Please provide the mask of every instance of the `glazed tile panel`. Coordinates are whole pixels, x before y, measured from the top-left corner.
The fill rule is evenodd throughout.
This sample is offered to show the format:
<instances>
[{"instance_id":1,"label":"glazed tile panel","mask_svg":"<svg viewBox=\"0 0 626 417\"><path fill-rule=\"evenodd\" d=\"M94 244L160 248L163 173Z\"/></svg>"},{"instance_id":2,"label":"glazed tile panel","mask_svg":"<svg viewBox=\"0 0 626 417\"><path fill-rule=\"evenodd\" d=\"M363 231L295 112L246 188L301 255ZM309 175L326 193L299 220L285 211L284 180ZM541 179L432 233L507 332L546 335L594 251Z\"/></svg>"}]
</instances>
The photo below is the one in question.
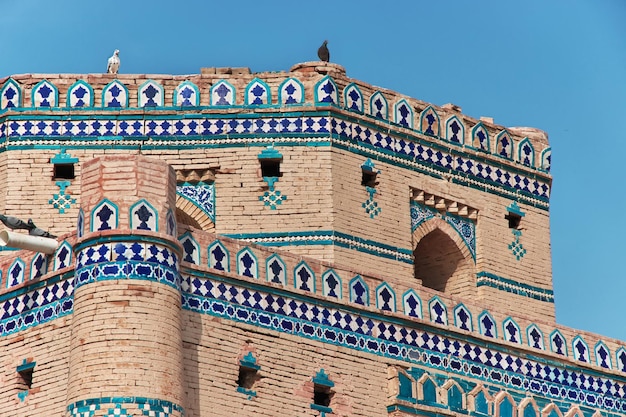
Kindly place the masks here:
<instances>
[{"instance_id":1,"label":"glazed tile panel","mask_svg":"<svg viewBox=\"0 0 626 417\"><path fill-rule=\"evenodd\" d=\"M521 191L537 205L547 207L550 189L548 181L482 158L477 158L464 153L422 141L418 138L401 138L377 129L376 126L350 122L338 117L312 116L287 117L283 116L250 118L186 118L182 115L156 119L125 120L104 116L98 119L68 120L7 120L0 129L0 135L4 132L12 145L39 143L52 143L54 137L70 137L82 145L104 145L108 139L125 140L149 136L154 146L176 146L183 144L202 146L217 146L254 143L260 140L259 135L281 135L308 136L331 135L334 143L341 147L392 161L434 175L444 172L455 176L456 180L485 185L492 191L497 191L502 187L517 192ZM312 137L311 142L320 140Z\"/></svg>"},{"instance_id":2,"label":"glazed tile panel","mask_svg":"<svg viewBox=\"0 0 626 417\"><path fill-rule=\"evenodd\" d=\"M285 292L271 294L260 289L247 288L211 277L213 276L183 275L182 283L183 297L183 309L241 322L378 355L426 365L431 368L453 373L514 389L527 391L550 399L578 403L611 411L626 412L626 387L624 383L579 368L555 366L547 361L539 361L537 357L529 358L508 353L499 346L476 340L467 341L443 330L439 331L411 321L369 314L365 314L329 303L315 303L303 297L299 299Z\"/></svg>"}]
</instances>

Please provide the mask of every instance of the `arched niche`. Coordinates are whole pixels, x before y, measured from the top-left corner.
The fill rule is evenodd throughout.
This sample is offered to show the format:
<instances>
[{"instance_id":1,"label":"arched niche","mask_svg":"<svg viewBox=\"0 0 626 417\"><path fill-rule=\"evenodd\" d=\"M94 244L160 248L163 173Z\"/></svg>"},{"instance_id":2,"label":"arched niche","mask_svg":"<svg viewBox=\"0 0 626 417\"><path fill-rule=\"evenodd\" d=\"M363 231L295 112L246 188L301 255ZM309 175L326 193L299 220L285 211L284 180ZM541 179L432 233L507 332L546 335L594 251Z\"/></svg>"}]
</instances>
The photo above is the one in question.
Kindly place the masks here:
<instances>
[{"instance_id":1,"label":"arched niche","mask_svg":"<svg viewBox=\"0 0 626 417\"><path fill-rule=\"evenodd\" d=\"M475 296L475 265L471 253L457 232L444 220L437 218L433 218L422 223L413 233L414 248L413 252L414 258L414 276L420 281L423 286L451 295L464 296Z\"/></svg>"}]
</instances>

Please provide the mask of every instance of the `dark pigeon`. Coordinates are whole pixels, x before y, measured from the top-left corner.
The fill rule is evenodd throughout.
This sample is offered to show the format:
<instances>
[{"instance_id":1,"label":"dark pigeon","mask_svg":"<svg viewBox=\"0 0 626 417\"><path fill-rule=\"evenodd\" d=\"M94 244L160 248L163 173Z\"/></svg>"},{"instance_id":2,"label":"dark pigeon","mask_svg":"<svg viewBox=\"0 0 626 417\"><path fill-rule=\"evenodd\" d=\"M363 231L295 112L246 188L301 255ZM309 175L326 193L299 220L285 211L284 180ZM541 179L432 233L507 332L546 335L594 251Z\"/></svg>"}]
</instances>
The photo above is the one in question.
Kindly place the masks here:
<instances>
[{"instance_id":1,"label":"dark pigeon","mask_svg":"<svg viewBox=\"0 0 626 417\"><path fill-rule=\"evenodd\" d=\"M329 62L330 54L327 45L328 41L326 40L325 40L318 50L318 56L320 60L325 62Z\"/></svg>"},{"instance_id":2,"label":"dark pigeon","mask_svg":"<svg viewBox=\"0 0 626 417\"><path fill-rule=\"evenodd\" d=\"M36 226L32 220L33 219L28 219L29 233L29 235L55 239L57 237L42 229L41 229Z\"/></svg>"},{"instance_id":3,"label":"dark pigeon","mask_svg":"<svg viewBox=\"0 0 626 417\"><path fill-rule=\"evenodd\" d=\"M28 224L19 219L15 217L11 216L0 215L0 221L7 227L13 230L18 229L30 230L31 228Z\"/></svg>"}]
</instances>

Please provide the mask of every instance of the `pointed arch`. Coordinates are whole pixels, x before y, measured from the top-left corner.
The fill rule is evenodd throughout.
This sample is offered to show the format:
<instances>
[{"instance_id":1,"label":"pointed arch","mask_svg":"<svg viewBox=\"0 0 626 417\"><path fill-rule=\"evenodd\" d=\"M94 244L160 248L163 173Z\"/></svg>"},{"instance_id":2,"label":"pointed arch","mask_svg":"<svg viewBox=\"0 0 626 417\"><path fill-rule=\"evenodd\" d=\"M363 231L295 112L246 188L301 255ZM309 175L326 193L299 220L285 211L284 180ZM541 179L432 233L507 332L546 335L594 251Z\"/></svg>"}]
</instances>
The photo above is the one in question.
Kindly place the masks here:
<instances>
[{"instance_id":1,"label":"pointed arch","mask_svg":"<svg viewBox=\"0 0 626 417\"><path fill-rule=\"evenodd\" d=\"M517 153L518 157L518 161L524 165L531 167L535 167L535 161L534 148L529 138L524 138L519 144Z\"/></svg>"},{"instance_id":2,"label":"pointed arch","mask_svg":"<svg viewBox=\"0 0 626 417\"><path fill-rule=\"evenodd\" d=\"M349 83L344 89L344 107L350 110L362 113L364 109L364 104L363 95L360 90L358 86L354 83Z\"/></svg>"},{"instance_id":3,"label":"pointed arch","mask_svg":"<svg viewBox=\"0 0 626 417\"><path fill-rule=\"evenodd\" d=\"M413 233L414 251L414 277L420 281L423 286L452 295L471 296L475 293L476 284L475 269L472 253L465 242L454 228L444 220L438 217L432 217L419 224ZM440 253L446 253L446 257L440 257Z\"/></svg>"},{"instance_id":4,"label":"pointed arch","mask_svg":"<svg viewBox=\"0 0 626 417\"><path fill-rule=\"evenodd\" d=\"M128 100L129 96L127 87L122 83L116 79L107 84L102 91L102 107L111 108L128 107Z\"/></svg>"},{"instance_id":5,"label":"pointed arch","mask_svg":"<svg viewBox=\"0 0 626 417\"><path fill-rule=\"evenodd\" d=\"M65 268L71 265L72 257L72 250L71 246L67 241L63 241L59 246L56 251L54 256L54 260L53 269L55 271Z\"/></svg>"},{"instance_id":6,"label":"pointed arch","mask_svg":"<svg viewBox=\"0 0 626 417\"><path fill-rule=\"evenodd\" d=\"M559 330L554 330L550 335L549 340L550 338L550 343L551 351L558 354L566 356L568 355L567 345L566 340L563 336Z\"/></svg>"},{"instance_id":7,"label":"pointed arch","mask_svg":"<svg viewBox=\"0 0 626 417\"><path fill-rule=\"evenodd\" d=\"M139 86L137 94L138 94L137 101L138 107L142 108L161 107L164 105L164 90L162 85L153 80L147 80Z\"/></svg>"},{"instance_id":8,"label":"pointed arch","mask_svg":"<svg viewBox=\"0 0 626 417\"><path fill-rule=\"evenodd\" d=\"M587 344L581 336L575 336L572 342L572 351L574 356L576 360L583 362L589 363L590 359L589 348Z\"/></svg>"},{"instance_id":9,"label":"pointed arch","mask_svg":"<svg viewBox=\"0 0 626 417\"><path fill-rule=\"evenodd\" d=\"M109 230L118 228L118 208L116 204L105 198L93 208L91 215L90 224L92 232L97 231Z\"/></svg>"},{"instance_id":10,"label":"pointed arch","mask_svg":"<svg viewBox=\"0 0 626 417\"><path fill-rule=\"evenodd\" d=\"M472 128L471 133L471 146L476 149L482 150L490 153L490 142L489 135L488 131L481 121Z\"/></svg>"},{"instance_id":11,"label":"pointed arch","mask_svg":"<svg viewBox=\"0 0 626 417\"><path fill-rule=\"evenodd\" d=\"M43 253L38 253L31 259L30 270L30 280L38 278L46 274L48 267L47 257Z\"/></svg>"},{"instance_id":12,"label":"pointed arch","mask_svg":"<svg viewBox=\"0 0 626 417\"><path fill-rule=\"evenodd\" d=\"M11 78L5 81L4 85L0 91L0 110L22 107L22 91L20 85L16 81Z\"/></svg>"},{"instance_id":13,"label":"pointed arch","mask_svg":"<svg viewBox=\"0 0 626 417\"><path fill-rule=\"evenodd\" d=\"M146 199L141 199L131 206L129 211L130 223L130 230L137 230L158 231L158 226L159 222L158 217L158 212Z\"/></svg>"},{"instance_id":14,"label":"pointed arch","mask_svg":"<svg viewBox=\"0 0 626 417\"><path fill-rule=\"evenodd\" d=\"M502 130L496 137L496 152L498 155L507 159L513 159L514 154L515 145L514 141L508 131Z\"/></svg>"},{"instance_id":15,"label":"pointed arch","mask_svg":"<svg viewBox=\"0 0 626 417\"><path fill-rule=\"evenodd\" d=\"M31 105L36 108L43 107L56 107L58 104L58 90L56 86L50 82L44 79L38 83L32 88L31 97Z\"/></svg>"},{"instance_id":16,"label":"pointed arch","mask_svg":"<svg viewBox=\"0 0 626 417\"><path fill-rule=\"evenodd\" d=\"M278 254L273 254L266 259L266 281L274 283L281 284L285 287L287 284L287 271L285 263L282 259Z\"/></svg>"},{"instance_id":17,"label":"pointed arch","mask_svg":"<svg viewBox=\"0 0 626 417\"><path fill-rule=\"evenodd\" d=\"M415 317L421 319L423 318L422 309L422 303L421 299L416 292L412 288L404 293L402 300L403 302L403 306L404 314L408 316Z\"/></svg>"},{"instance_id":18,"label":"pointed arch","mask_svg":"<svg viewBox=\"0 0 626 417\"><path fill-rule=\"evenodd\" d=\"M7 271L6 280L6 284L7 288L18 285L24 282L25 267L25 263L20 258L16 258L10 266Z\"/></svg>"},{"instance_id":19,"label":"pointed arch","mask_svg":"<svg viewBox=\"0 0 626 417\"><path fill-rule=\"evenodd\" d=\"M350 302L367 306L369 305L369 288L366 283L360 275L356 275L349 283Z\"/></svg>"},{"instance_id":20,"label":"pointed arch","mask_svg":"<svg viewBox=\"0 0 626 417\"><path fill-rule=\"evenodd\" d=\"M418 401L424 404L429 404L433 405L438 403L437 386L433 379L427 374L423 374L418 380L416 384L417 397Z\"/></svg>"},{"instance_id":21,"label":"pointed arch","mask_svg":"<svg viewBox=\"0 0 626 417\"><path fill-rule=\"evenodd\" d=\"M393 120L395 123L410 129L413 129L414 125L414 116L413 109L406 99L402 99L394 105L394 118Z\"/></svg>"},{"instance_id":22,"label":"pointed arch","mask_svg":"<svg viewBox=\"0 0 626 417\"><path fill-rule=\"evenodd\" d=\"M271 90L268 84L262 80L258 78L254 78L247 86L244 93L244 104L250 106L267 105L272 103L271 95Z\"/></svg>"},{"instance_id":23,"label":"pointed arch","mask_svg":"<svg viewBox=\"0 0 626 417\"><path fill-rule=\"evenodd\" d=\"M541 163L540 168L546 172L550 172L551 166L551 148L547 148L542 151L541 156Z\"/></svg>"},{"instance_id":24,"label":"pointed arch","mask_svg":"<svg viewBox=\"0 0 626 417\"><path fill-rule=\"evenodd\" d=\"M338 273L331 268L323 273L322 277L323 293L324 296L333 297L340 299L342 298L342 281Z\"/></svg>"},{"instance_id":25,"label":"pointed arch","mask_svg":"<svg viewBox=\"0 0 626 417\"><path fill-rule=\"evenodd\" d=\"M296 289L298 289L315 293L316 289L316 279L315 275L313 271L310 267L305 261L301 261L294 269L294 285Z\"/></svg>"},{"instance_id":26,"label":"pointed arch","mask_svg":"<svg viewBox=\"0 0 626 417\"><path fill-rule=\"evenodd\" d=\"M213 183L208 184L203 182L193 184L189 183L185 183L177 185L176 209L176 215L177 219L180 223L194 226L205 231L213 231L215 227L214 223L215 215L215 188Z\"/></svg>"},{"instance_id":27,"label":"pointed arch","mask_svg":"<svg viewBox=\"0 0 626 417\"><path fill-rule=\"evenodd\" d=\"M532 397L528 397L523 399L520 403L518 407L518 413L519 417L540 417L539 409L535 401Z\"/></svg>"},{"instance_id":28,"label":"pointed arch","mask_svg":"<svg viewBox=\"0 0 626 417\"><path fill-rule=\"evenodd\" d=\"M369 106L370 112L369 114L377 118L385 120L389 120L389 106L387 101L383 94L379 91L377 91L370 97Z\"/></svg>"},{"instance_id":29,"label":"pointed arch","mask_svg":"<svg viewBox=\"0 0 626 417\"><path fill-rule=\"evenodd\" d=\"M479 333L485 336L493 338L497 338L497 329L496 322L493 318L488 311L484 310L478 317L478 321Z\"/></svg>"},{"instance_id":30,"label":"pointed arch","mask_svg":"<svg viewBox=\"0 0 626 417\"><path fill-rule=\"evenodd\" d=\"M82 80L77 80L68 90L67 94L66 103L67 107L93 107L94 103L94 92L92 87L86 81Z\"/></svg>"},{"instance_id":31,"label":"pointed arch","mask_svg":"<svg viewBox=\"0 0 626 417\"><path fill-rule=\"evenodd\" d=\"M186 232L178 238L180 244L183 250L182 256L181 260L187 262L197 265L200 265L200 247L197 241L193 237L190 232Z\"/></svg>"},{"instance_id":32,"label":"pointed arch","mask_svg":"<svg viewBox=\"0 0 626 417\"><path fill-rule=\"evenodd\" d=\"M578 405L572 405L570 409L565 413L564 417L585 417L584 413L581 411Z\"/></svg>"},{"instance_id":33,"label":"pointed arch","mask_svg":"<svg viewBox=\"0 0 626 417\"><path fill-rule=\"evenodd\" d=\"M447 309L445 305L438 296L434 296L429 302L430 321L436 323L444 325L448 325L448 318Z\"/></svg>"},{"instance_id":34,"label":"pointed arch","mask_svg":"<svg viewBox=\"0 0 626 417\"><path fill-rule=\"evenodd\" d=\"M454 325L458 328L469 331L473 331L472 318L471 312L465 307L463 303L459 303L454 309L453 315L454 317Z\"/></svg>"},{"instance_id":35,"label":"pointed arch","mask_svg":"<svg viewBox=\"0 0 626 417\"><path fill-rule=\"evenodd\" d=\"M489 393L485 387L479 384L467 394L467 398L468 410L472 411L478 415L487 416L491 415L491 406L493 403L493 397Z\"/></svg>"},{"instance_id":36,"label":"pointed arch","mask_svg":"<svg viewBox=\"0 0 626 417\"><path fill-rule=\"evenodd\" d=\"M225 80L220 80L211 87L210 92L210 106L231 106L235 104L235 97L236 91L234 86Z\"/></svg>"},{"instance_id":37,"label":"pointed arch","mask_svg":"<svg viewBox=\"0 0 626 417\"><path fill-rule=\"evenodd\" d=\"M431 136L440 137L440 119L438 114L432 106L428 106L421 112L420 117L420 131L425 134Z\"/></svg>"},{"instance_id":38,"label":"pointed arch","mask_svg":"<svg viewBox=\"0 0 626 417\"><path fill-rule=\"evenodd\" d=\"M331 77L327 75L318 82L315 86L315 102L328 104L339 105L339 99L337 86L335 82Z\"/></svg>"},{"instance_id":39,"label":"pointed arch","mask_svg":"<svg viewBox=\"0 0 626 417\"><path fill-rule=\"evenodd\" d=\"M467 408L466 401L466 396L461 386L453 379L448 379L442 386L442 399L445 399L447 405L450 410L458 412Z\"/></svg>"},{"instance_id":40,"label":"pointed arch","mask_svg":"<svg viewBox=\"0 0 626 417\"><path fill-rule=\"evenodd\" d=\"M451 143L462 145L465 143L465 127L461 119L454 115L447 119L446 124L446 140Z\"/></svg>"},{"instance_id":41,"label":"pointed arch","mask_svg":"<svg viewBox=\"0 0 626 417\"><path fill-rule=\"evenodd\" d=\"M502 326L504 338L507 341L520 344L522 343L522 337L519 325L510 317L508 317L503 321Z\"/></svg>"},{"instance_id":42,"label":"pointed arch","mask_svg":"<svg viewBox=\"0 0 626 417\"><path fill-rule=\"evenodd\" d=\"M609 369L612 369L611 356L609 349L604 342L598 341L594 348L594 355L596 360L596 364L601 367Z\"/></svg>"},{"instance_id":43,"label":"pointed arch","mask_svg":"<svg viewBox=\"0 0 626 417\"><path fill-rule=\"evenodd\" d=\"M221 241L215 240L208 248L208 267L228 272L230 271L230 253Z\"/></svg>"},{"instance_id":44,"label":"pointed arch","mask_svg":"<svg viewBox=\"0 0 626 417\"><path fill-rule=\"evenodd\" d=\"M616 367L619 371L624 372L626 372L626 348L622 347L619 347L616 352Z\"/></svg>"},{"instance_id":45,"label":"pointed arch","mask_svg":"<svg viewBox=\"0 0 626 417\"><path fill-rule=\"evenodd\" d=\"M544 337L542 332L536 324L531 324L527 329L527 337L528 345L537 349L545 350Z\"/></svg>"},{"instance_id":46,"label":"pointed arch","mask_svg":"<svg viewBox=\"0 0 626 417\"><path fill-rule=\"evenodd\" d=\"M494 403L494 415L500 417L516 417L516 405L514 399L508 392L502 391L495 396Z\"/></svg>"},{"instance_id":47,"label":"pointed arch","mask_svg":"<svg viewBox=\"0 0 626 417\"><path fill-rule=\"evenodd\" d=\"M248 247L244 247L238 252L236 256L237 266L237 274L248 277L258 279L258 260L256 256L252 250Z\"/></svg>"},{"instance_id":48,"label":"pointed arch","mask_svg":"<svg viewBox=\"0 0 626 417\"><path fill-rule=\"evenodd\" d=\"M175 89L173 93L173 105L176 106L186 107L193 106L200 106L200 91L196 84L190 81L184 81L178 85Z\"/></svg>"},{"instance_id":49,"label":"pointed arch","mask_svg":"<svg viewBox=\"0 0 626 417\"><path fill-rule=\"evenodd\" d=\"M395 293L389 284L383 281L376 289L376 304L377 308L387 311L396 312L396 298Z\"/></svg>"},{"instance_id":50,"label":"pointed arch","mask_svg":"<svg viewBox=\"0 0 626 417\"><path fill-rule=\"evenodd\" d=\"M305 99L304 86L297 78L291 77L284 80L279 87L278 94L278 101L280 105L290 105L299 104L303 103Z\"/></svg>"},{"instance_id":51,"label":"pointed arch","mask_svg":"<svg viewBox=\"0 0 626 417\"><path fill-rule=\"evenodd\" d=\"M553 403L549 403L548 405L544 407L541 411L541 417L563 417L562 414L561 410Z\"/></svg>"}]
</instances>

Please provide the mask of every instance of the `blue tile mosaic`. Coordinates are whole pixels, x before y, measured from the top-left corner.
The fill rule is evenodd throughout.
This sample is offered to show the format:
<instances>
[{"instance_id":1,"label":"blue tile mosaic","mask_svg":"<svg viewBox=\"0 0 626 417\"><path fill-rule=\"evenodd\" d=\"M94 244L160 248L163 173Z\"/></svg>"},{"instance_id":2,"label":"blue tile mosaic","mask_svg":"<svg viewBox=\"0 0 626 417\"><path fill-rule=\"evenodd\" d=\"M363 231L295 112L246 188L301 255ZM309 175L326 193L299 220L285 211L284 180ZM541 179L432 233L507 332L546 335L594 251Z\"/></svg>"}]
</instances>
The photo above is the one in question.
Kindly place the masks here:
<instances>
[{"instance_id":1,"label":"blue tile mosaic","mask_svg":"<svg viewBox=\"0 0 626 417\"><path fill-rule=\"evenodd\" d=\"M582 404L614 411L626 410L626 387L624 383L569 366L565 368L543 361L537 357L518 356L506 349L476 341L468 341L455 335L429 328L417 327L409 321L393 320L384 316L362 316L357 312L345 310L339 306L297 298L287 293L270 294L264 290L244 287L206 275L200 276L195 272L187 271L195 275L184 274L182 284L184 309L251 324L264 328L300 336L425 366L451 374L480 380L501 387L527 391L536 395L559 401L569 401L573 398Z\"/></svg>"},{"instance_id":2,"label":"blue tile mosaic","mask_svg":"<svg viewBox=\"0 0 626 417\"><path fill-rule=\"evenodd\" d=\"M185 81L177 86L174 92L173 102L174 106L186 107L193 106L199 106L200 102L200 93L198 87L193 83L189 81Z\"/></svg>"},{"instance_id":3,"label":"blue tile mosaic","mask_svg":"<svg viewBox=\"0 0 626 417\"><path fill-rule=\"evenodd\" d=\"M513 157L514 142L510 136L506 131L503 131L498 134L496 138L496 151L499 156L509 159L512 159Z\"/></svg>"},{"instance_id":4,"label":"blue tile mosaic","mask_svg":"<svg viewBox=\"0 0 626 417\"><path fill-rule=\"evenodd\" d=\"M101 397L82 400L71 404L67 406L67 411L71 417L93 417L100 410L106 410L104 416L111 417L138 416L137 412L141 412L141 415L152 417L183 417L185 414L183 407L170 401L145 397Z\"/></svg>"},{"instance_id":5,"label":"blue tile mosaic","mask_svg":"<svg viewBox=\"0 0 626 417\"><path fill-rule=\"evenodd\" d=\"M363 96L360 90L357 85L352 83L345 87L344 92L344 106L349 110L358 112L362 113L364 109L363 100Z\"/></svg>"},{"instance_id":6,"label":"blue tile mosaic","mask_svg":"<svg viewBox=\"0 0 626 417\"><path fill-rule=\"evenodd\" d=\"M38 137L43 141L50 136L107 137L137 137L148 136L155 138L174 136L178 138L185 137L189 145L203 146L244 145L248 144L263 145L285 141L291 144L303 144L319 142L315 134L326 135L333 134L332 145L381 160L387 160L424 173L437 176L437 172L445 171L455 182L466 183L470 174L472 181L479 181L481 189L488 192L517 198L539 207L546 208L549 195L549 179L518 171L514 168L500 165L492 161L483 161L479 157L466 155L459 151L441 148L434 144L424 143L418 138L399 138L393 133L365 123L352 123L338 117L320 116L318 112L310 115L293 117L282 114L278 116L269 115L231 118L223 115L218 118L198 118L196 114L189 118L178 115L167 119L144 117L140 120L125 119L120 120L110 115L94 120L11 120L7 122L7 135L13 137ZM248 136L252 134L277 135L263 142ZM161 147L166 144L160 142L152 144L141 142L143 146ZM210 142L197 136L219 136ZM286 136L297 134L304 135L301 140ZM78 140L76 145L84 146L84 140ZM358 149L353 148L354 140L360 145ZM137 144L128 142L127 146L135 148ZM549 154L543 153L547 159Z\"/></svg>"},{"instance_id":7,"label":"blue tile mosaic","mask_svg":"<svg viewBox=\"0 0 626 417\"><path fill-rule=\"evenodd\" d=\"M536 299L537 300L549 302L554 302L554 295L552 290L542 288L522 283L495 275L484 271L477 272L477 287L484 286L489 286L504 291Z\"/></svg>"},{"instance_id":8,"label":"blue tile mosaic","mask_svg":"<svg viewBox=\"0 0 626 417\"><path fill-rule=\"evenodd\" d=\"M326 76L317 83L315 87L315 98L317 103L324 103L334 105L339 105L338 91L337 86L332 78L328 76Z\"/></svg>"},{"instance_id":9,"label":"blue tile mosaic","mask_svg":"<svg viewBox=\"0 0 626 417\"><path fill-rule=\"evenodd\" d=\"M24 290L13 293L4 294L0 303L0 311L2 315L0 319L0 336L5 336L55 319L73 313L73 277L61 277L61 279L51 280L44 286L34 285Z\"/></svg>"},{"instance_id":10,"label":"blue tile mosaic","mask_svg":"<svg viewBox=\"0 0 626 417\"><path fill-rule=\"evenodd\" d=\"M258 263L256 257L252 251L248 248L243 248L237 255L237 271L238 275L246 276L252 278L258 278Z\"/></svg>"},{"instance_id":11,"label":"blue tile mosaic","mask_svg":"<svg viewBox=\"0 0 626 417\"><path fill-rule=\"evenodd\" d=\"M454 322L455 326L463 330L469 331L473 330L472 320L471 319L471 315L467 308L461 304L454 308Z\"/></svg>"},{"instance_id":12,"label":"blue tile mosaic","mask_svg":"<svg viewBox=\"0 0 626 417\"><path fill-rule=\"evenodd\" d=\"M142 199L136 203L130 208L131 230L135 230L158 231L158 213L150 203Z\"/></svg>"},{"instance_id":13,"label":"blue tile mosaic","mask_svg":"<svg viewBox=\"0 0 626 417\"><path fill-rule=\"evenodd\" d=\"M94 101L94 93L92 87L86 82L82 80L78 80L68 89L67 98L67 107L93 107Z\"/></svg>"},{"instance_id":14,"label":"blue tile mosaic","mask_svg":"<svg viewBox=\"0 0 626 417\"><path fill-rule=\"evenodd\" d=\"M304 102L304 88L300 81L294 78L288 78L280 85L279 90L279 105L290 105L299 104Z\"/></svg>"},{"instance_id":15,"label":"blue tile mosaic","mask_svg":"<svg viewBox=\"0 0 626 417\"><path fill-rule=\"evenodd\" d=\"M102 96L102 107L109 108L117 108L128 107L128 90L124 84L117 80L115 80L110 83L103 89Z\"/></svg>"},{"instance_id":16,"label":"blue tile mosaic","mask_svg":"<svg viewBox=\"0 0 626 417\"><path fill-rule=\"evenodd\" d=\"M162 107L164 103L164 96L163 87L158 83L152 80L148 80L141 85L138 90L138 107Z\"/></svg>"},{"instance_id":17,"label":"blue tile mosaic","mask_svg":"<svg viewBox=\"0 0 626 417\"><path fill-rule=\"evenodd\" d=\"M489 134L487 130L480 121L472 130L472 139L471 146L477 149L483 150L488 152L490 151Z\"/></svg>"},{"instance_id":18,"label":"blue tile mosaic","mask_svg":"<svg viewBox=\"0 0 626 417\"><path fill-rule=\"evenodd\" d=\"M12 79L8 79L5 83L3 87L0 91L0 110L9 109L19 108L22 104L21 99L22 98L20 85Z\"/></svg>"},{"instance_id":19,"label":"blue tile mosaic","mask_svg":"<svg viewBox=\"0 0 626 417\"><path fill-rule=\"evenodd\" d=\"M286 266L283 260L278 255L274 254L266 259L266 273L267 281L278 284L287 285L287 281Z\"/></svg>"},{"instance_id":20,"label":"blue tile mosaic","mask_svg":"<svg viewBox=\"0 0 626 417\"><path fill-rule=\"evenodd\" d=\"M118 224L118 210L115 204L107 199L106 199L101 202L92 210L91 219L91 231L100 231L116 229Z\"/></svg>"},{"instance_id":21,"label":"blue tile mosaic","mask_svg":"<svg viewBox=\"0 0 626 417\"><path fill-rule=\"evenodd\" d=\"M215 219L215 190L213 182L209 184L201 181L193 184L191 183L184 183L180 185L177 185L177 195L178 195L190 201L210 218L214 223Z\"/></svg>"},{"instance_id":22,"label":"blue tile mosaic","mask_svg":"<svg viewBox=\"0 0 626 417\"><path fill-rule=\"evenodd\" d=\"M264 82L256 77L255 79L250 82L246 88L244 96L245 104L253 106L271 104L271 94L269 86Z\"/></svg>"},{"instance_id":23,"label":"blue tile mosaic","mask_svg":"<svg viewBox=\"0 0 626 417\"><path fill-rule=\"evenodd\" d=\"M18 285L24 282L25 264L20 258L16 258L11 265L8 270L6 278L7 283L7 287L10 287Z\"/></svg>"},{"instance_id":24,"label":"blue tile mosaic","mask_svg":"<svg viewBox=\"0 0 626 417\"><path fill-rule=\"evenodd\" d=\"M86 284L98 281L114 279L136 279L153 281L165 284L175 288L180 288L179 267L179 259L174 249L165 242L161 243L148 243L140 241L122 241L124 242L100 243L95 242L88 246L79 249L76 255L75 284L76 288Z\"/></svg>"},{"instance_id":25,"label":"blue tile mosaic","mask_svg":"<svg viewBox=\"0 0 626 417\"><path fill-rule=\"evenodd\" d=\"M440 136L440 120L438 114L432 106L428 106L427 108L423 110L420 116L420 131L425 134L431 136Z\"/></svg>"},{"instance_id":26,"label":"blue tile mosaic","mask_svg":"<svg viewBox=\"0 0 626 417\"><path fill-rule=\"evenodd\" d=\"M512 229L512 233L514 237L512 242L508 245L508 248L516 259L518 262L524 257L527 252L523 245L520 241L522 234L522 230Z\"/></svg>"},{"instance_id":27,"label":"blue tile mosaic","mask_svg":"<svg viewBox=\"0 0 626 417\"><path fill-rule=\"evenodd\" d=\"M423 318L422 311L422 306L420 297L412 290L408 290L403 296L403 308L404 314L410 317L415 317L421 319Z\"/></svg>"},{"instance_id":28,"label":"blue tile mosaic","mask_svg":"<svg viewBox=\"0 0 626 417\"><path fill-rule=\"evenodd\" d=\"M30 275L30 280L35 279L40 277L46 274L48 266L47 259L45 255L41 253L37 253L33 258L31 262Z\"/></svg>"},{"instance_id":29,"label":"blue tile mosaic","mask_svg":"<svg viewBox=\"0 0 626 417\"><path fill-rule=\"evenodd\" d=\"M222 243L218 241L216 241L210 245L208 249L208 267L224 271L230 271L230 253Z\"/></svg>"},{"instance_id":30,"label":"blue tile mosaic","mask_svg":"<svg viewBox=\"0 0 626 417\"><path fill-rule=\"evenodd\" d=\"M399 125L411 129L413 128L413 109L407 101L403 99L394 105L394 122Z\"/></svg>"},{"instance_id":31,"label":"blue tile mosaic","mask_svg":"<svg viewBox=\"0 0 626 417\"><path fill-rule=\"evenodd\" d=\"M59 188L59 192L53 195L51 199L47 202L54 207L53 208L59 211L59 214L64 214L66 210L71 209L72 205L76 203L76 199L72 197L68 194L66 194L66 188L70 186L70 181L56 181L55 183Z\"/></svg>"},{"instance_id":32,"label":"blue tile mosaic","mask_svg":"<svg viewBox=\"0 0 626 417\"><path fill-rule=\"evenodd\" d=\"M235 104L235 88L231 84L224 80L221 80L211 87L210 94L210 101L211 105L216 106L231 106Z\"/></svg>"},{"instance_id":33,"label":"blue tile mosaic","mask_svg":"<svg viewBox=\"0 0 626 417\"><path fill-rule=\"evenodd\" d=\"M45 79L37 84L33 87L31 95L31 99L33 107L57 107L58 103L58 91L56 87Z\"/></svg>"},{"instance_id":34,"label":"blue tile mosaic","mask_svg":"<svg viewBox=\"0 0 626 417\"><path fill-rule=\"evenodd\" d=\"M200 249L199 245L191 235L188 231L186 233L179 237L179 241L183 249L182 260L183 261L198 265L200 265Z\"/></svg>"},{"instance_id":35,"label":"blue tile mosaic","mask_svg":"<svg viewBox=\"0 0 626 417\"><path fill-rule=\"evenodd\" d=\"M371 96L370 101L370 115L371 115L377 118L387 120L389 116L388 103L383 94L377 91Z\"/></svg>"},{"instance_id":36,"label":"blue tile mosaic","mask_svg":"<svg viewBox=\"0 0 626 417\"><path fill-rule=\"evenodd\" d=\"M534 167L535 163L534 156L535 152L531 142L527 137L520 142L518 150L518 161L525 165L530 167Z\"/></svg>"},{"instance_id":37,"label":"blue tile mosaic","mask_svg":"<svg viewBox=\"0 0 626 417\"><path fill-rule=\"evenodd\" d=\"M54 265L53 267L54 271L70 266L72 261L72 250L71 246L68 242L64 241L57 249L54 256Z\"/></svg>"}]
</instances>

